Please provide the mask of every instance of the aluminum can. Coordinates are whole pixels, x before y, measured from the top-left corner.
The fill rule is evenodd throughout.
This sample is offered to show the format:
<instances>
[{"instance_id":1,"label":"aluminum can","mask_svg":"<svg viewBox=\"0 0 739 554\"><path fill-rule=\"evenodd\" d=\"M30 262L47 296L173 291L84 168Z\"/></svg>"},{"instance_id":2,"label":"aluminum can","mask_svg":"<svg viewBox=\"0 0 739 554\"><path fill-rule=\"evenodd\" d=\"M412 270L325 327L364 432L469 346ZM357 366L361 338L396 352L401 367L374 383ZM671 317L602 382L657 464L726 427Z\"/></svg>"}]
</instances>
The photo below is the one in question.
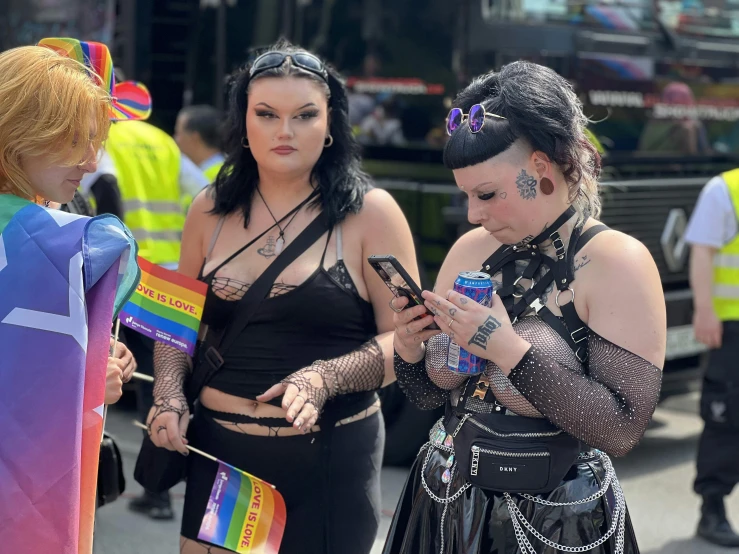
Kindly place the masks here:
<instances>
[{"instance_id":1,"label":"aluminum can","mask_svg":"<svg viewBox=\"0 0 739 554\"><path fill-rule=\"evenodd\" d=\"M482 272L465 271L460 273L454 283L453 290L485 306L490 306L493 292L492 280L489 274ZM450 370L462 374L473 375L481 373L485 368L487 361L467 351L455 342L450 340L447 363Z\"/></svg>"}]
</instances>

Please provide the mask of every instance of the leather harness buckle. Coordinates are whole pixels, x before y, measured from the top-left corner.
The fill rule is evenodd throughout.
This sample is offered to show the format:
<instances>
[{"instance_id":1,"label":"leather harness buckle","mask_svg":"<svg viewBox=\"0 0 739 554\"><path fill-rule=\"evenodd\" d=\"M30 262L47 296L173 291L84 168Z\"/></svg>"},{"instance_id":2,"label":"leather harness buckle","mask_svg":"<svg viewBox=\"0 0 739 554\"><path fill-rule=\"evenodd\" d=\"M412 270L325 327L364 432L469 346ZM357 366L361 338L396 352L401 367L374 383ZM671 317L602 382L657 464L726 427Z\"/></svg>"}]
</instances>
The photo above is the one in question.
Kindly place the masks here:
<instances>
[{"instance_id":1,"label":"leather harness buckle","mask_svg":"<svg viewBox=\"0 0 739 554\"><path fill-rule=\"evenodd\" d=\"M216 348L211 345L206 351L204 355L205 359L212 368L212 369L217 370L221 368L224 364L224 360Z\"/></svg>"},{"instance_id":2,"label":"leather harness buckle","mask_svg":"<svg viewBox=\"0 0 739 554\"><path fill-rule=\"evenodd\" d=\"M474 398L478 398L484 400L488 390L490 386L490 382L489 378L485 375L481 374L475 386L474 392L472 396Z\"/></svg>"},{"instance_id":3,"label":"leather harness buckle","mask_svg":"<svg viewBox=\"0 0 739 554\"><path fill-rule=\"evenodd\" d=\"M570 335L572 339L575 343L579 343L586 339L588 331L586 327L582 327L570 333ZM582 334L579 339L578 337L577 339L575 335L580 332L582 332Z\"/></svg>"}]
</instances>

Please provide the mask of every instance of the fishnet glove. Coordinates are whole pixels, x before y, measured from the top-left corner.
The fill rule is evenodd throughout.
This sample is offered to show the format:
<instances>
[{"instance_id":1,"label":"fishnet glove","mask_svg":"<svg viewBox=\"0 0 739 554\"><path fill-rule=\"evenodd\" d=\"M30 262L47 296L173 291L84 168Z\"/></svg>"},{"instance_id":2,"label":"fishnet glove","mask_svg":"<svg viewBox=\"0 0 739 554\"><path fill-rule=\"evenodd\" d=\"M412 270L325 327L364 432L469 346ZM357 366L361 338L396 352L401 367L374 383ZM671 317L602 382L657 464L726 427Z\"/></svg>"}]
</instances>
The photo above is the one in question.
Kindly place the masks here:
<instances>
[{"instance_id":1,"label":"fishnet glove","mask_svg":"<svg viewBox=\"0 0 739 554\"><path fill-rule=\"evenodd\" d=\"M148 431L152 441L158 446L187 453L184 437L189 421L189 409L184 391L185 381L191 369L192 361L189 355L170 346L160 343L156 343L154 349L154 388L153 392L154 402L147 418Z\"/></svg>"},{"instance_id":2,"label":"fishnet glove","mask_svg":"<svg viewBox=\"0 0 739 554\"><path fill-rule=\"evenodd\" d=\"M660 392L662 373L660 369L644 359L590 331L588 339L588 376L570 370L533 346L509 375L510 381L539 411L557 426L591 446L616 456L622 456L629 452L641 439L656 407Z\"/></svg>"},{"instance_id":3,"label":"fishnet glove","mask_svg":"<svg viewBox=\"0 0 739 554\"><path fill-rule=\"evenodd\" d=\"M310 366L302 369L289 376L263 394L257 397L257 401L267 401L284 393L282 406L287 412L286 420L293 422L293 426L307 432L315 424L328 400L342 394L375 390L381 387L385 373L383 352L377 341L373 339L358 349L346 355L330 360L317 360Z\"/></svg>"}]
</instances>

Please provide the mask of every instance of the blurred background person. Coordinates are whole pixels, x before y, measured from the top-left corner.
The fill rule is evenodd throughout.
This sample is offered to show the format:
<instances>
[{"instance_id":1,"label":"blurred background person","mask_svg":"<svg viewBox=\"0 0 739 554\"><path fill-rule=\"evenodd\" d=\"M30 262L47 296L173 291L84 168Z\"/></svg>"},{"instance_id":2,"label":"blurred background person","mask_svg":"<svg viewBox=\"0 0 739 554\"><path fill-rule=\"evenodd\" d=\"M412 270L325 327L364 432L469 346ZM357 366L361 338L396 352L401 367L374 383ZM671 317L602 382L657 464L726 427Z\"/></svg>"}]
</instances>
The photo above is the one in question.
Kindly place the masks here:
<instances>
[{"instance_id":1,"label":"blurred background person","mask_svg":"<svg viewBox=\"0 0 739 554\"><path fill-rule=\"evenodd\" d=\"M221 114L216 108L208 105L194 105L182 109L179 113L175 124L174 139L181 151L197 165L210 183L214 182L219 170L224 162L224 156L222 150L222 142L223 122Z\"/></svg>"},{"instance_id":2,"label":"blurred background person","mask_svg":"<svg viewBox=\"0 0 739 554\"><path fill-rule=\"evenodd\" d=\"M739 210L739 168L714 177L704 187L693 212L684 239L691 245L690 266L690 280L694 307L693 324L696 338L711 349L709 360L704 377L700 409L704 424L697 455L697 474L693 489L703 500L697 534L711 543L729 547L739 547L739 538L727 519L724 501L739 481L739 369L736 364L739 353L739 271L739 241L737 221Z\"/></svg>"},{"instance_id":3,"label":"blurred background person","mask_svg":"<svg viewBox=\"0 0 739 554\"><path fill-rule=\"evenodd\" d=\"M695 108L696 102L693 92L687 84L679 82L671 82L662 90L661 101L663 109L675 110L673 117L665 118L652 118L645 126L639 139L638 150L642 152L683 154L692 155L704 154L710 151L706 130L696 113L691 113L691 108Z\"/></svg>"}]
</instances>

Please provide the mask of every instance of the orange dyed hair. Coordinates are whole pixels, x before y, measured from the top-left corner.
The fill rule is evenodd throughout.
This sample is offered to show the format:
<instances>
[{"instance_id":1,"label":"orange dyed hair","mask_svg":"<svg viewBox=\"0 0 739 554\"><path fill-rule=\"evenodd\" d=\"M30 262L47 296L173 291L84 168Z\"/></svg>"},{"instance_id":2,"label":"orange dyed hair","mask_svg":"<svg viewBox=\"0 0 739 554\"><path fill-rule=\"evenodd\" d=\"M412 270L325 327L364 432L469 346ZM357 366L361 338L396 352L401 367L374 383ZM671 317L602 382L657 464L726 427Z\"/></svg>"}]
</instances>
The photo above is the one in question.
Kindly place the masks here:
<instances>
[{"instance_id":1,"label":"orange dyed hair","mask_svg":"<svg viewBox=\"0 0 739 554\"><path fill-rule=\"evenodd\" d=\"M0 192L13 194L32 200L36 197L27 177L21 168L21 158L25 155L35 156L42 155L49 156L50 162L73 166L84 162L91 142L96 153L107 136L111 98L99 85L100 79L78 62L62 56L50 49L36 46L13 48L0 54L0 127ZM95 122L98 130L94 138L88 139L90 130Z\"/></svg>"}]
</instances>

